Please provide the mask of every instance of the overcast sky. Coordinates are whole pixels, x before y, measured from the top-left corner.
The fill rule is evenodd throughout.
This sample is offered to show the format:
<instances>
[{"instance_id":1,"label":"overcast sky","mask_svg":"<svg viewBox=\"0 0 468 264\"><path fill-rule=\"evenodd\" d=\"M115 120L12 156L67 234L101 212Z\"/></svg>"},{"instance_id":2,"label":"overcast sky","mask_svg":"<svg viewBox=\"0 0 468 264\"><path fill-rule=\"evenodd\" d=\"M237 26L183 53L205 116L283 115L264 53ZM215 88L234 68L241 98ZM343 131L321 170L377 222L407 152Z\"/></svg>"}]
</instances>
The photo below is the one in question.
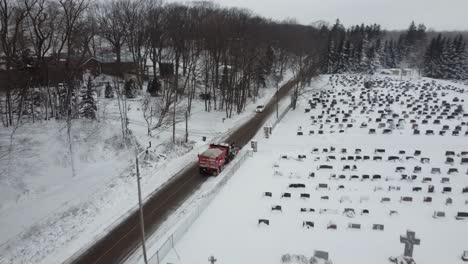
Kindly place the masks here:
<instances>
[{"instance_id":1,"label":"overcast sky","mask_svg":"<svg viewBox=\"0 0 468 264\"><path fill-rule=\"evenodd\" d=\"M388 30L397 29L406 29L412 20L418 23L423 23L429 28L437 30L468 30L468 0L212 0L212 2L218 3L223 6L229 6L244 7L249 9L262 16L278 20L282 20L286 18L296 18L299 23L306 24L319 20L323 20L333 24L338 17L345 26L363 23L378 23ZM167 0L170 2L189 2L194 0Z\"/></svg>"}]
</instances>

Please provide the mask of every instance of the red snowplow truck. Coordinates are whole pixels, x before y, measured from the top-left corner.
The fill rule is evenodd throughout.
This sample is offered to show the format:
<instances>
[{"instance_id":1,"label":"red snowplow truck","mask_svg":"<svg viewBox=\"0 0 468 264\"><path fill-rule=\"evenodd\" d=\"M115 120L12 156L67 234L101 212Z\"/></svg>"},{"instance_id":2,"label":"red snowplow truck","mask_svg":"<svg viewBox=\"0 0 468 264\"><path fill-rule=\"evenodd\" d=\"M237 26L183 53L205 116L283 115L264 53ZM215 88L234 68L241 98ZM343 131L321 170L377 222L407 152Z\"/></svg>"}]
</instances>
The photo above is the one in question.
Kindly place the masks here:
<instances>
[{"instance_id":1,"label":"red snowplow truck","mask_svg":"<svg viewBox=\"0 0 468 264\"><path fill-rule=\"evenodd\" d=\"M231 160L233 160L237 154L240 149L233 144L230 145L225 143L218 144L210 144L208 149L202 153L198 154L198 158L199 170L201 174L205 174L217 176Z\"/></svg>"}]
</instances>

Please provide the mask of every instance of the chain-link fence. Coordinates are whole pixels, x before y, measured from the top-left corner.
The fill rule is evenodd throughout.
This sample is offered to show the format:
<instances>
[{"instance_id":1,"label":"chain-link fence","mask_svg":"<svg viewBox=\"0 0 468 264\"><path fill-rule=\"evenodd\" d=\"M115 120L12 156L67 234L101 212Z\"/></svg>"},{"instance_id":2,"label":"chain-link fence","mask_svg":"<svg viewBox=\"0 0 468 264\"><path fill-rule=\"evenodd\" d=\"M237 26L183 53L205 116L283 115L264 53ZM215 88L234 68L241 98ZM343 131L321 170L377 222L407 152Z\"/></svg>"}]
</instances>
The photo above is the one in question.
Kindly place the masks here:
<instances>
[{"instance_id":1,"label":"chain-link fence","mask_svg":"<svg viewBox=\"0 0 468 264\"><path fill-rule=\"evenodd\" d=\"M288 113L291 108L291 104L287 104L286 108L283 110L282 111L278 118L275 120L272 126L273 131L274 129L278 123L282 120L284 116Z\"/></svg>"}]
</instances>

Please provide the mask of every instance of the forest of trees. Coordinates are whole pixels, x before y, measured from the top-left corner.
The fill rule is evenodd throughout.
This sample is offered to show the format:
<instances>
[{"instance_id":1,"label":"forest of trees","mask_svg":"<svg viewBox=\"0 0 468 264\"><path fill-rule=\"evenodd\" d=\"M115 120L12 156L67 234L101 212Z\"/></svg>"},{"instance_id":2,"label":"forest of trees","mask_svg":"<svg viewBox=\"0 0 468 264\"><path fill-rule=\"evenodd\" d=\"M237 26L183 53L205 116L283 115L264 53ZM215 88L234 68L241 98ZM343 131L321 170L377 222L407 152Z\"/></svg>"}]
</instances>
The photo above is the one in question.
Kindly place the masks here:
<instances>
[{"instance_id":1,"label":"forest of trees","mask_svg":"<svg viewBox=\"0 0 468 264\"><path fill-rule=\"evenodd\" d=\"M328 33L328 44L327 53L322 55L321 72L331 74L349 72L367 73L371 74L380 68L411 68L418 69L423 76L435 78L464 80L468 78L468 51L465 40L461 34L453 38L445 37L441 34L429 40L425 25L421 24L417 26L412 22L407 31L400 33L397 39L388 38L379 25L359 25L346 29L338 20Z\"/></svg>"},{"instance_id":2,"label":"forest of trees","mask_svg":"<svg viewBox=\"0 0 468 264\"><path fill-rule=\"evenodd\" d=\"M116 57L111 63L118 81L106 85L106 97L113 97L115 92L119 99L131 98L135 96L134 88L142 90L149 64L155 74L149 82L149 94L159 97L160 114L166 113L182 100L186 100L187 111L190 112L193 98L198 97L197 91L204 88L205 111L218 110L225 111L227 117L243 111L248 98L255 98L259 90L266 85L267 77L280 83L287 68L293 68L296 76L301 76L300 84L317 73L318 57L324 44L318 41L320 32L313 27L283 22L275 22L252 14L249 10L232 8L221 8L210 3L200 3L192 5L166 4L156 0L125 0L103 1L79 0L0 0L0 47L2 67L0 71L0 90L4 96L0 102L1 119L4 126L12 126L25 118L56 119L95 118L95 114L89 113L96 109L93 97L93 82L83 75L82 65L90 58L97 57L104 50L110 50ZM122 83L124 75L131 72L136 78ZM130 70L125 65L124 57L131 58ZM164 76L158 76L162 68L166 68Z\"/></svg>"},{"instance_id":3,"label":"forest of trees","mask_svg":"<svg viewBox=\"0 0 468 264\"><path fill-rule=\"evenodd\" d=\"M247 99L256 97L269 79L279 84L288 68L297 78L298 90L314 76L321 73L331 74L349 72L373 74L378 68L418 68L424 76L451 79L466 79L468 75L467 48L462 36L448 37L440 35L429 41L426 26L413 24L396 39L389 38L379 25L358 25L346 29L338 20L332 27L303 25L288 21L279 22L260 17L245 9L219 7L207 1L189 5L164 3L158 0L115 0L103 1L81 0L0 0L0 115L3 126L13 126L25 119L61 119L69 121L78 118L96 119L96 105L92 77L83 74L83 63L90 58L99 57L105 50L113 54L112 68L117 81L105 85L105 97L110 98L116 96L118 100L135 97L137 91L147 83L149 94L158 98L159 115L166 115L183 100L186 111L190 113L193 99L203 96L206 111L225 111L227 117L244 110ZM124 77L129 71L136 77L123 83ZM154 74L148 80L148 66ZM124 111L125 102L118 102Z\"/></svg>"},{"instance_id":4,"label":"forest of trees","mask_svg":"<svg viewBox=\"0 0 468 264\"><path fill-rule=\"evenodd\" d=\"M434 78L447 79L464 80L468 79L468 55L466 43L461 35L453 38L449 38L439 35L432 39L425 52L424 57L423 69L425 76Z\"/></svg>"}]
</instances>

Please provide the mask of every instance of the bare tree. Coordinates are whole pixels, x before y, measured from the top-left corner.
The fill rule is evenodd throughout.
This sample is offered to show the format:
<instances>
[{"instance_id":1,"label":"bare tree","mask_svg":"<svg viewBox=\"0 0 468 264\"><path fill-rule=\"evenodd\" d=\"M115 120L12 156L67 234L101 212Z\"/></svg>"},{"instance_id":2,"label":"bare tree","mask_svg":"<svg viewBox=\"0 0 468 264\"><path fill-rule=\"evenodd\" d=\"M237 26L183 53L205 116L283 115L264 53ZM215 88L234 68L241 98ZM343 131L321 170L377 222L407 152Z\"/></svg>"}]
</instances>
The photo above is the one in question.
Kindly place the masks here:
<instances>
[{"instance_id":1,"label":"bare tree","mask_svg":"<svg viewBox=\"0 0 468 264\"><path fill-rule=\"evenodd\" d=\"M126 37L128 46L134 62L136 66L136 74L138 86L142 89L143 87L143 79L146 68L146 62L148 55L149 30L148 29L148 10L152 10L151 6L153 2L146 0L132 2L128 0L122 7L127 25Z\"/></svg>"},{"instance_id":2,"label":"bare tree","mask_svg":"<svg viewBox=\"0 0 468 264\"><path fill-rule=\"evenodd\" d=\"M205 100L205 111L222 110L229 117L244 110L249 99L255 101L260 91L265 85L267 76L272 76L278 85L283 75L289 56L296 55L296 72L303 83L309 73L308 60L314 54L318 41L317 30L310 26L271 21L254 15L249 10L234 8L223 8L208 4L185 5L177 4L162 4L160 0L112 0L99 2L95 10L94 0L0 0L0 14L3 9L2 27L2 50L11 51L14 43L16 56L8 55L10 67L6 68L9 72L21 62L15 58L28 57L27 47L33 49L33 63L40 75L39 81L32 84L45 90L38 96L34 96L33 91L24 85L19 88L10 82L7 90L15 92L17 100L12 105L11 92L5 104L0 105L3 110L2 118L9 126L13 121L14 108L23 105L32 107L31 101L41 101L47 120L49 116L65 119L70 125L77 112L77 95L82 73L80 66L86 57L95 56L101 39L115 51L119 76L122 77L121 66L122 53L127 47L136 68L137 83L141 89L147 69L147 58L152 61L153 74L157 74L157 64L171 62L175 69L174 74L163 85L162 97L159 104L164 117L172 113L172 124L173 140L175 140L175 126L180 105L184 102L189 113L198 88L202 87ZM49 82L49 72L63 65L65 69L59 74L53 73L55 79ZM156 127L159 122L155 122L149 127ZM63 88L53 84L64 83ZM122 128L125 135L128 128ZM51 53L53 60L47 58ZM186 100L180 100L184 95Z\"/></svg>"},{"instance_id":3,"label":"bare tree","mask_svg":"<svg viewBox=\"0 0 468 264\"><path fill-rule=\"evenodd\" d=\"M65 73L67 74L66 93L64 103L62 110L66 117L67 127L68 146L70 155L71 163L72 176L76 177L76 171L74 159L74 148L71 136L72 132L72 122L78 112L77 109L76 95L74 99L73 96L78 94L79 83L77 83L76 68L79 65L73 64L72 66L71 61L74 45L73 39L73 34L76 33L77 25L81 17L90 4L90 0L58 0L63 14L64 24L62 28L61 42L62 40L57 56L59 57L63 48L66 47L66 54Z\"/></svg>"},{"instance_id":4,"label":"bare tree","mask_svg":"<svg viewBox=\"0 0 468 264\"><path fill-rule=\"evenodd\" d=\"M60 35L61 41L59 47L57 51L57 55L60 56L64 48L66 48L66 67L70 67L70 62L73 50L73 40L72 35L76 29L77 23L85 11L91 4L91 0L59 0L60 10L63 16L62 21L62 25L60 29Z\"/></svg>"},{"instance_id":5,"label":"bare tree","mask_svg":"<svg viewBox=\"0 0 468 264\"><path fill-rule=\"evenodd\" d=\"M113 78L114 89L115 89L117 97L119 111L121 127L122 137L123 143L124 145L128 143L130 139L129 136L129 130L128 125L129 123L127 111L128 111L127 100L125 95L123 89L120 88L120 83L118 78Z\"/></svg>"},{"instance_id":6,"label":"bare tree","mask_svg":"<svg viewBox=\"0 0 468 264\"><path fill-rule=\"evenodd\" d=\"M152 130L161 129L163 130L176 124L185 121L186 105L181 101L176 102L172 101L173 97L165 98L171 101L167 101L162 97L158 98L154 98L153 103L151 108L152 110L152 117L156 119L156 123L152 126ZM175 109L175 116L173 110L173 109Z\"/></svg>"},{"instance_id":7,"label":"bare tree","mask_svg":"<svg viewBox=\"0 0 468 264\"><path fill-rule=\"evenodd\" d=\"M297 102L300 92L304 87L303 77L305 69L306 63L305 64L306 57L304 54L300 54L292 57L291 63L291 67L296 80L292 97L293 108L295 111L297 104Z\"/></svg>"},{"instance_id":8,"label":"bare tree","mask_svg":"<svg viewBox=\"0 0 468 264\"><path fill-rule=\"evenodd\" d=\"M96 13L99 30L98 31L100 36L107 40L111 44L116 55L116 60L118 67L121 62L121 55L123 46L125 42L125 36L127 32L128 26L126 21L126 17L124 11L124 7L129 4L127 0L115 0L108 2L103 2L98 5L98 8Z\"/></svg>"},{"instance_id":9,"label":"bare tree","mask_svg":"<svg viewBox=\"0 0 468 264\"><path fill-rule=\"evenodd\" d=\"M25 6L27 10L29 26L29 31L31 42L33 46L36 58L36 63L40 64L44 62L43 60L45 56L51 48L52 40L52 36L55 32L56 28L54 23L56 18L56 10L54 5L50 1L44 0L24 0Z\"/></svg>"},{"instance_id":10,"label":"bare tree","mask_svg":"<svg viewBox=\"0 0 468 264\"><path fill-rule=\"evenodd\" d=\"M188 37L185 50L183 53L183 75L185 79L182 90L186 93L187 99L187 111L189 115L191 113L192 101L194 97L198 81L200 80L202 75L198 68L200 58L203 48L203 35L202 33L206 15L208 10L202 7L195 7L189 10L190 22L187 26L187 31Z\"/></svg>"},{"instance_id":11,"label":"bare tree","mask_svg":"<svg viewBox=\"0 0 468 264\"><path fill-rule=\"evenodd\" d=\"M35 66L37 74L36 79L36 84L43 90L42 94L47 95L43 97L43 104L45 108L45 119L49 120L49 108L53 117L54 114L54 108L49 87L49 68L44 58L51 49L53 37L56 32L57 26L56 24L58 7L57 3L45 0L24 0L25 6L27 10L28 18L28 26L29 38L35 54Z\"/></svg>"},{"instance_id":12,"label":"bare tree","mask_svg":"<svg viewBox=\"0 0 468 264\"><path fill-rule=\"evenodd\" d=\"M148 45L149 53L149 57L152 63L153 73L155 77L157 74L157 67L158 63L162 63L162 56L166 34L164 26L165 16L165 10L161 4L152 5L148 11L148 27L149 41Z\"/></svg>"},{"instance_id":13,"label":"bare tree","mask_svg":"<svg viewBox=\"0 0 468 264\"><path fill-rule=\"evenodd\" d=\"M153 107L152 100L153 102L153 97L149 94L145 94L145 95L142 102L142 111L143 117L147 125L147 135L151 137L152 126L154 115Z\"/></svg>"},{"instance_id":14,"label":"bare tree","mask_svg":"<svg viewBox=\"0 0 468 264\"><path fill-rule=\"evenodd\" d=\"M179 71L181 59L184 52L186 48L186 40L185 36L187 32L187 23L188 25L187 17L188 15L186 6L175 4L170 5L166 6L167 13L166 24L166 28L173 52L173 60L175 67L174 78L172 83L174 92L173 95L173 108L172 115L173 113L172 121L173 119L172 130L172 140L175 144L175 137L176 115L176 106L178 101L179 85Z\"/></svg>"},{"instance_id":15,"label":"bare tree","mask_svg":"<svg viewBox=\"0 0 468 264\"><path fill-rule=\"evenodd\" d=\"M71 37L74 44L74 55L77 56L77 61L82 62L88 57L94 57L96 54L96 47L94 42L97 32L97 22L94 15L96 13L87 11L85 14L85 16L81 17L77 22Z\"/></svg>"},{"instance_id":16,"label":"bare tree","mask_svg":"<svg viewBox=\"0 0 468 264\"><path fill-rule=\"evenodd\" d=\"M9 127L13 125L13 106L12 94L14 89L13 84L12 70L15 66L15 58L18 57L19 47L19 40L22 36L23 32L23 23L27 15L27 10L23 3L13 0L0 0L0 44L5 57L6 77L7 75L6 86L6 105L5 103L6 111L6 123Z\"/></svg>"}]
</instances>

